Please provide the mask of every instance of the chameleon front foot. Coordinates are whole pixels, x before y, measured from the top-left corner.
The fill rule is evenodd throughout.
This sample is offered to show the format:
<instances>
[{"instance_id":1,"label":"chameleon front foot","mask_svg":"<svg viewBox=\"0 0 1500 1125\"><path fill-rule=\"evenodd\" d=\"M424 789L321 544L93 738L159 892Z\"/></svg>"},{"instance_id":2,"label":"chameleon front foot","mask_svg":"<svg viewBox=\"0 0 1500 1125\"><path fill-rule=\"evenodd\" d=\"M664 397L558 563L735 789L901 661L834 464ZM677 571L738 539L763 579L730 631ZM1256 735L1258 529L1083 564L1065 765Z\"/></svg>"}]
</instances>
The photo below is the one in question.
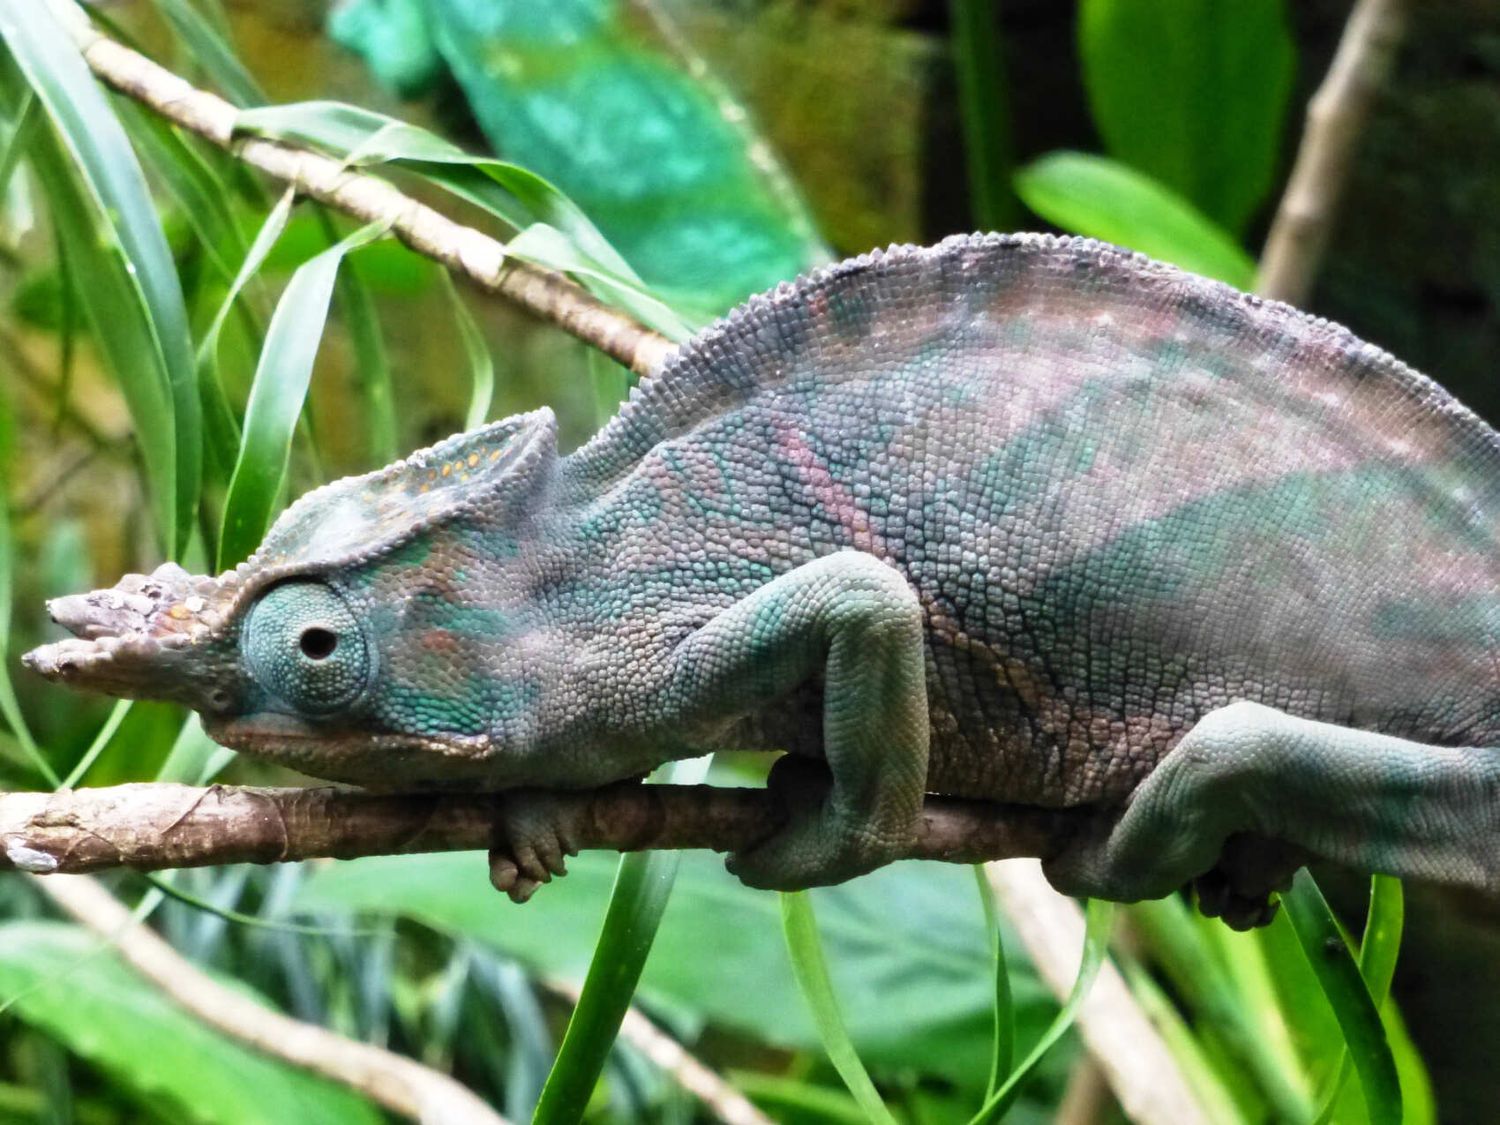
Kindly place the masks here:
<instances>
[{"instance_id":1,"label":"chameleon front foot","mask_svg":"<svg viewBox=\"0 0 1500 1125\"><path fill-rule=\"evenodd\" d=\"M579 852L549 794L538 790L504 796L500 799L493 830L496 842L487 855L491 885L518 904L528 901L540 886L566 874L565 858Z\"/></svg>"},{"instance_id":2,"label":"chameleon front foot","mask_svg":"<svg viewBox=\"0 0 1500 1125\"><path fill-rule=\"evenodd\" d=\"M1275 919L1279 903L1271 896L1289 890L1294 874L1308 859L1305 853L1280 841L1245 833L1231 835L1225 842L1217 864L1207 872L1194 879L1192 884L1199 909L1205 916L1221 918L1232 930L1244 931L1266 925Z\"/></svg>"}]
</instances>

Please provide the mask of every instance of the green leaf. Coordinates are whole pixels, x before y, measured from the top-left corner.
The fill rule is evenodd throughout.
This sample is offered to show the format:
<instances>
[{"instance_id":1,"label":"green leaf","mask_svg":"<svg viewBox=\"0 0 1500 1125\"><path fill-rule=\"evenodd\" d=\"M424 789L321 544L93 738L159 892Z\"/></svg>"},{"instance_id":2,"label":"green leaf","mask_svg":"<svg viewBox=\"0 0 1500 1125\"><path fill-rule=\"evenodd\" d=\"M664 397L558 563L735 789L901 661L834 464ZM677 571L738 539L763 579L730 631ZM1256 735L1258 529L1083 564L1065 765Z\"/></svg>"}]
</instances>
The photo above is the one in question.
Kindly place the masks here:
<instances>
[{"instance_id":1,"label":"green leaf","mask_svg":"<svg viewBox=\"0 0 1500 1125\"><path fill-rule=\"evenodd\" d=\"M186 0L156 0L155 6L164 17L181 44L210 77L229 100L239 106L259 105L266 100L264 93L216 28Z\"/></svg>"},{"instance_id":2,"label":"green leaf","mask_svg":"<svg viewBox=\"0 0 1500 1125\"><path fill-rule=\"evenodd\" d=\"M1367 1111L1372 1125L1395 1125L1402 1120L1402 1097L1394 1060L1375 1002L1335 918L1310 874L1303 869L1297 875L1290 890L1282 896L1283 907L1323 992L1332 1007L1363 1089Z\"/></svg>"},{"instance_id":3,"label":"green leaf","mask_svg":"<svg viewBox=\"0 0 1500 1125\"><path fill-rule=\"evenodd\" d=\"M1294 47L1282 0L1083 0L1079 16L1079 43L1085 84L1093 116L1108 153L1178 193L1231 233L1239 235L1273 183L1294 70Z\"/></svg>"},{"instance_id":4,"label":"green leaf","mask_svg":"<svg viewBox=\"0 0 1500 1125\"><path fill-rule=\"evenodd\" d=\"M272 316L247 404L243 436L225 502L218 566L231 567L248 556L269 528L286 477L292 438L306 395L339 267L346 253L385 235L389 224L379 221L366 225L306 263L292 276Z\"/></svg>"},{"instance_id":5,"label":"green leaf","mask_svg":"<svg viewBox=\"0 0 1500 1125\"><path fill-rule=\"evenodd\" d=\"M1039 1041L995 1093L988 1098L972 1120L971 1125L999 1120L1014 1103L1024 1084L1031 1076L1042 1059L1071 1026L1105 959L1114 915L1114 903L1094 899L1087 902L1084 938L1079 971L1072 990L1052 1023Z\"/></svg>"},{"instance_id":6,"label":"green leaf","mask_svg":"<svg viewBox=\"0 0 1500 1125\"><path fill-rule=\"evenodd\" d=\"M866 1063L874 1068L921 1068L981 1095L991 1060L994 955L972 901L972 876L960 866L899 862L851 882L812 892L849 1032ZM347 908L400 914L514 957L538 974L578 980L586 970L618 863L606 853L586 852L569 860L567 877L548 885L523 909L484 889L484 856L479 853L374 858L318 868L298 894L301 907L315 911ZM775 896L739 885L713 854L685 853L672 898L640 981L641 1002L688 1012L778 1048L817 1049L820 1042L795 983L786 971L780 911ZM1034 1043L1058 1007L1029 966L1012 954L1011 975L1019 1051ZM753 1004L743 989L725 988L725 981L753 981Z\"/></svg>"},{"instance_id":7,"label":"green leaf","mask_svg":"<svg viewBox=\"0 0 1500 1125\"><path fill-rule=\"evenodd\" d=\"M1013 156L1002 45L999 37L997 4L992 0L950 0L952 50L959 95L959 108L964 128L965 164L968 175L971 214L979 228L987 230L1014 230L1020 218L1012 185Z\"/></svg>"},{"instance_id":8,"label":"green leaf","mask_svg":"<svg viewBox=\"0 0 1500 1125\"><path fill-rule=\"evenodd\" d=\"M868 1120L893 1125L895 1121L869 1076L853 1045L842 1017L819 939L811 903L805 891L780 895L785 937L793 971L815 1022L826 1053Z\"/></svg>"},{"instance_id":9,"label":"green leaf","mask_svg":"<svg viewBox=\"0 0 1500 1125\"><path fill-rule=\"evenodd\" d=\"M1254 261L1226 234L1179 196L1148 177L1108 158L1061 150L1044 156L1016 172L1016 192L1032 211L1062 229L1119 245L1245 289L1254 283Z\"/></svg>"},{"instance_id":10,"label":"green leaf","mask_svg":"<svg viewBox=\"0 0 1500 1125\"><path fill-rule=\"evenodd\" d=\"M370 110L332 101L315 101L244 111L237 117L236 130L312 146L359 166L388 163L412 172L496 216L516 231L534 227L549 232L507 248L517 258L575 275L594 295L627 311L651 327L679 341L691 333L691 326L648 290L628 264L575 203L545 179L520 166L493 158L470 155L429 131Z\"/></svg>"},{"instance_id":11,"label":"green leaf","mask_svg":"<svg viewBox=\"0 0 1500 1125\"><path fill-rule=\"evenodd\" d=\"M993 1055L985 1097L992 1096L1012 1069L1014 1051L1015 1023L1009 973L1005 958L1003 936L993 890L987 878L983 864L975 864L973 869L994 960L994 1008Z\"/></svg>"},{"instance_id":12,"label":"green leaf","mask_svg":"<svg viewBox=\"0 0 1500 1125\"><path fill-rule=\"evenodd\" d=\"M759 142L741 109L707 76L701 60L676 60L654 46L675 37L658 16L652 46L636 30L642 13L594 0L554 0L543 6L524 0L444 0L423 5L426 29L493 150L545 176L578 202L650 284L660 287L672 305L710 315L801 270L818 251L806 211L797 196L754 149ZM381 40L370 33L373 16L349 43L381 69Z\"/></svg>"},{"instance_id":13,"label":"green leaf","mask_svg":"<svg viewBox=\"0 0 1500 1125\"><path fill-rule=\"evenodd\" d=\"M295 199L295 189L289 187L264 220L200 342L195 361L198 381L204 405L205 425L210 453L217 458L229 459L231 450L238 450L241 440L240 426L228 401L219 369L218 346L223 327L241 292L258 271L285 228Z\"/></svg>"},{"instance_id":14,"label":"green leaf","mask_svg":"<svg viewBox=\"0 0 1500 1125\"><path fill-rule=\"evenodd\" d=\"M1359 950L1358 966L1377 1010L1384 1009L1394 973L1404 922L1404 897L1400 880L1391 876L1377 874L1372 876L1370 902L1365 931ZM1322 1107L1313 1125L1325 1125L1333 1119L1339 1103L1339 1097L1352 1068L1347 1049L1340 1051L1340 1061L1322 1097Z\"/></svg>"},{"instance_id":15,"label":"green leaf","mask_svg":"<svg viewBox=\"0 0 1500 1125\"><path fill-rule=\"evenodd\" d=\"M442 275L444 287L452 305L454 316L470 370L471 392L464 423L465 430L478 428L487 419L494 393L495 377L493 360L481 330L463 300L450 274L444 269Z\"/></svg>"},{"instance_id":16,"label":"green leaf","mask_svg":"<svg viewBox=\"0 0 1500 1125\"><path fill-rule=\"evenodd\" d=\"M533 1125L558 1125L581 1119L632 999L672 891L682 853L663 849L626 854L619 860L617 877L587 976L533 1116ZM660 780L691 784L707 776L707 758L675 762L658 771Z\"/></svg>"},{"instance_id":17,"label":"green leaf","mask_svg":"<svg viewBox=\"0 0 1500 1125\"><path fill-rule=\"evenodd\" d=\"M28 0L0 0L0 31L28 83L48 113L68 158L41 137L33 146L34 164L52 203L54 219L78 274L91 280L81 288L98 343L127 396L152 484L160 529L167 549L175 553L185 545L196 509L200 476L200 411L192 364L187 315L178 275L139 166L120 123L70 39L47 6ZM64 182L67 162L75 168L82 188Z\"/></svg>"},{"instance_id":18,"label":"green leaf","mask_svg":"<svg viewBox=\"0 0 1500 1125\"><path fill-rule=\"evenodd\" d=\"M0 925L0 993L13 999L9 1012L51 1036L134 1092L141 1108L153 1107L167 1119L209 1125L278 1125L291 1121L328 1121L375 1125L384 1119L373 1107L347 1090L239 1044L203 1025L118 961L100 942L73 925L40 921L16 921Z\"/></svg>"},{"instance_id":19,"label":"green leaf","mask_svg":"<svg viewBox=\"0 0 1500 1125\"><path fill-rule=\"evenodd\" d=\"M355 352L354 379L364 401L368 419L367 427L372 463L382 465L394 461L399 453L392 372L374 300L356 262L351 260L340 273L338 281L338 299ZM336 228L326 211L319 209L330 243L336 240Z\"/></svg>"}]
</instances>

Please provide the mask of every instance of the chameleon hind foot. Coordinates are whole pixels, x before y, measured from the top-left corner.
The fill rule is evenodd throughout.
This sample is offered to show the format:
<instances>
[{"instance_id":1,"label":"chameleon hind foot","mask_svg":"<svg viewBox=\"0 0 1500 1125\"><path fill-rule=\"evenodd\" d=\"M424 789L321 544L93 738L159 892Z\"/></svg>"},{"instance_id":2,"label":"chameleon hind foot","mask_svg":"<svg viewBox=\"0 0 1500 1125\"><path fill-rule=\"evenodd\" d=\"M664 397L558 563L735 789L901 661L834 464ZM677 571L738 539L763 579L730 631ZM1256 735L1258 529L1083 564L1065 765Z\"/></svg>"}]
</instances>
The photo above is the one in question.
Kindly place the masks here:
<instances>
[{"instance_id":1,"label":"chameleon hind foot","mask_svg":"<svg viewBox=\"0 0 1500 1125\"><path fill-rule=\"evenodd\" d=\"M1290 889L1292 878L1308 857L1304 853L1277 840L1241 833L1229 837L1215 866L1191 882L1199 909L1205 916L1221 918L1232 930L1243 931L1269 924L1275 917L1279 904L1272 896Z\"/></svg>"}]
</instances>

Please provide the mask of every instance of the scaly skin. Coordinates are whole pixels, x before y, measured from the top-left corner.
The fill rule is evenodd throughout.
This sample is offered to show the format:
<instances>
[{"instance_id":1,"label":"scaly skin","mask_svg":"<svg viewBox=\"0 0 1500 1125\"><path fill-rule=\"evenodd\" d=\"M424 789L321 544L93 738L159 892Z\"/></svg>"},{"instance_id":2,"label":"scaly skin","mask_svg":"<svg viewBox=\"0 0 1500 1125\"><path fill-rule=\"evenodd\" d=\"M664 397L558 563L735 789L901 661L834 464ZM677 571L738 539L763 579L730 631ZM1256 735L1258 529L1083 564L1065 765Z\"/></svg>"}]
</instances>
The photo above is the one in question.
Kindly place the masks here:
<instances>
[{"instance_id":1,"label":"scaly skin","mask_svg":"<svg viewBox=\"0 0 1500 1125\"><path fill-rule=\"evenodd\" d=\"M824 796L798 774L787 827L731 863L753 885L792 888L844 879L887 861L908 838L924 791L1099 811L1095 830L1060 845L1047 870L1062 887L1118 899L1160 894L1213 866L1227 840L1251 861L1232 863L1218 907L1244 923L1306 849L1376 868L1495 884L1494 753L1436 748L1495 745L1500 734L1499 437L1434 384L1338 327L1094 242L1033 236L975 236L867 255L756 299L688 344L582 450L559 458L545 410L460 436L382 472L321 488L287 510L253 559L221 579L128 578L125 609L100 594L54 602L54 615L84 637L30 655L34 668L100 690L177 699L199 709L215 738L328 778L380 785L597 786L718 745L782 748L827 762L832 788Z\"/></svg>"}]
</instances>

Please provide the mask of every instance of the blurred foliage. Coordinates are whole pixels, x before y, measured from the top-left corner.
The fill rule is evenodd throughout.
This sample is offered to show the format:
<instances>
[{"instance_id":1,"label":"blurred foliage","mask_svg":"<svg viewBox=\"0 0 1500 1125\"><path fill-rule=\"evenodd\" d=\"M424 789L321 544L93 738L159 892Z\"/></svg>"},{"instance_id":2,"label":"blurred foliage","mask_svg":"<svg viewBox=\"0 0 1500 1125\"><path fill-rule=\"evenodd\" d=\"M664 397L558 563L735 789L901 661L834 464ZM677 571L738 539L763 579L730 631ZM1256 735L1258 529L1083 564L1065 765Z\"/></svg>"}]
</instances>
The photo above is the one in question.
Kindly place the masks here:
<instances>
[{"instance_id":1,"label":"blurred foliage","mask_svg":"<svg viewBox=\"0 0 1500 1125\"><path fill-rule=\"evenodd\" d=\"M1290 154L1295 112L1326 65L1346 4L1192 0L958 1L810 0L360 0L320 6L139 0L104 9L146 51L246 108L245 127L334 151L510 241L515 254L570 273L599 296L675 333L828 255L990 223L1046 224L1107 238L1243 286ZM82 769L86 784L215 777L228 761L174 708L87 700L11 675L16 654L45 637L43 598L104 583L175 553L196 568L240 556L290 496L482 420L551 402L574 443L608 415L629 383L617 368L511 310L457 291L428 260L256 180L228 157L96 87L29 0L0 0L0 462L10 510L1 541L0 785L38 788ZM812 895L790 962L775 898L743 889L710 856L684 855L671 899L615 898L631 927L599 941L622 865L593 853L521 911L488 890L481 855L380 858L348 864L174 872L165 902L128 874L110 880L185 954L285 1011L448 1069L517 1121L532 1116L567 1031L572 1002L552 987L642 956L639 982L602 980L573 1082L591 1085L595 1048L627 998L781 1121L863 1121L829 1056L835 1023L899 1122L967 1122L1010 1070L994 1058L1024 1059L1060 1013L1005 924L998 945L967 871L905 863ZM1368 937L1353 941L1312 897L1259 934L1235 935L1174 899L1122 909L1112 956L1216 1121L1391 1120L1393 1068L1406 1122L1436 1120L1427 1074L1388 989L1400 931L1398 894L1377 881ZM1489 371L1500 330L1500 243L1487 233L1500 178L1475 164L1475 147L1500 159L1500 20L1450 0L1414 27L1414 59L1374 126L1324 291L1359 331L1436 370ZM104 1121L362 1121L378 1116L358 1099L246 1051L184 1017L16 878L0 882L0 1119ZM584 1115L597 1121L704 1120L707 1112L632 1046L614 1045ZM1069 1032L1019 1091L1010 1121L1052 1120L1080 1054ZM1481 1107L1494 1102L1481 1028L1458 1047L1481 1058L1443 1091ZM266 766L235 759L226 775L241 781L285 780ZM818 993L823 1030L798 989L798 976ZM815 980L814 947L827 959L827 988ZM1321 951L1315 973L1298 934ZM292 918L319 932L274 928Z\"/></svg>"}]
</instances>

